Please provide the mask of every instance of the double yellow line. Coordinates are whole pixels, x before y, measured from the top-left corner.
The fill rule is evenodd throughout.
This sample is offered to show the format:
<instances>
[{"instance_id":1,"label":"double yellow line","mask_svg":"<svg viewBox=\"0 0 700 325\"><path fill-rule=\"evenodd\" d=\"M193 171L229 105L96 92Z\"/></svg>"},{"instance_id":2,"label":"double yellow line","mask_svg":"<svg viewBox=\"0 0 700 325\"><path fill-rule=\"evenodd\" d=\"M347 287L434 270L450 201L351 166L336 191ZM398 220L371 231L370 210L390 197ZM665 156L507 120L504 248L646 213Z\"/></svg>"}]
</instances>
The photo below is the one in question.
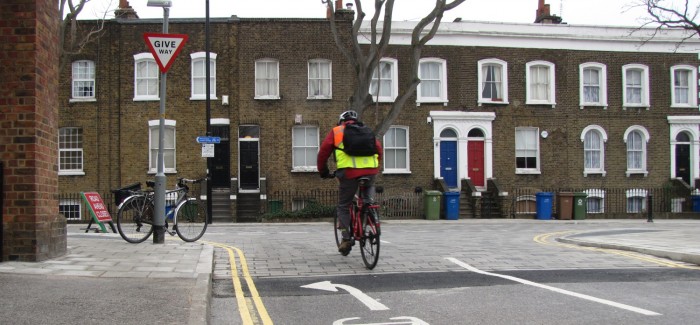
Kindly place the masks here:
<instances>
[{"instance_id":1,"label":"double yellow line","mask_svg":"<svg viewBox=\"0 0 700 325\"><path fill-rule=\"evenodd\" d=\"M576 245L563 243L550 240L553 237L558 237L569 234L574 233L574 231L565 231L561 232L558 232L542 234L536 236L532 239L538 243L545 245L564 247L582 250L594 251L623 256L656 264L659 265L676 268L683 268L687 269L700 270L700 267L677 263L666 259L658 258L643 254L632 252L623 251L615 249L602 248Z\"/></svg>"},{"instance_id":2,"label":"double yellow line","mask_svg":"<svg viewBox=\"0 0 700 325\"><path fill-rule=\"evenodd\" d=\"M239 311L243 325L250 325L257 324L272 325L273 323L267 312L265 307L252 279L249 272L247 262L245 256L241 250L235 247L224 244L205 241L201 242L216 247L224 249L228 252L231 270L231 275ZM236 258L237 252L240 262L240 267L242 275L246 283L250 296L254 303L254 307L250 305L246 299L237 267Z\"/></svg>"}]
</instances>

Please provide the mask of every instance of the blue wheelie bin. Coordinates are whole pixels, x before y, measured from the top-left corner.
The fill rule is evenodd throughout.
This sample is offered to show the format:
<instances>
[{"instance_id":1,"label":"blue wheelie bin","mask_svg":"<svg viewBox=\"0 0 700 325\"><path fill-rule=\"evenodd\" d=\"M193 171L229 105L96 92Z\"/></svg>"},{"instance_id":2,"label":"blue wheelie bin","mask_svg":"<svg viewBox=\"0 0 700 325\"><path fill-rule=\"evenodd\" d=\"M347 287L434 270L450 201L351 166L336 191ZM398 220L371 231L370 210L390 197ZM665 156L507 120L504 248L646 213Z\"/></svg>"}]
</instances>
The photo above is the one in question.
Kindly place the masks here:
<instances>
[{"instance_id":1,"label":"blue wheelie bin","mask_svg":"<svg viewBox=\"0 0 700 325\"><path fill-rule=\"evenodd\" d=\"M444 195L446 220L458 220L459 214L459 199L460 193L455 191L451 191L449 192L445 192Z\"/></svg>"},{"instance_id":2,"label":"blue wheelie bin","mask_svg":"<svg viewBox=\"0 0 700 325\"><path fill-rule=\"evenodd\" d=\"M553 192L537 192L536 195L536 218L540 220L548 220L552 219L552 204Z\"/></svg>"}]
</instances>

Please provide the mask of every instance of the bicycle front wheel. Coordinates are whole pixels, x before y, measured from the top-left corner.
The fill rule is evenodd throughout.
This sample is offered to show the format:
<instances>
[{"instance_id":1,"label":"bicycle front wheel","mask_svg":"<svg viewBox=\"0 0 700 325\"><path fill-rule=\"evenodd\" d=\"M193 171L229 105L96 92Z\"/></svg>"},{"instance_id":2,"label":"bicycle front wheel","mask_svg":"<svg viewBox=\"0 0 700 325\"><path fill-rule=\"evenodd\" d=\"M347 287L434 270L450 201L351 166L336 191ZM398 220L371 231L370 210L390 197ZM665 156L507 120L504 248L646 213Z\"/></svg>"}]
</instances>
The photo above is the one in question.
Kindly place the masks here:
<instances>
[{"instance_id":1,"label":"bicycle front wheel","mask_svg":"<svg viewBox=\"0 0 700 325\"><path fill-rule=\"evenodd\" d=\"M117 215L117 228L120 235L123 239L130 243L140 243L146 240L153 232L153 223L154 207L151 201L144 196L133 196L122 203Z\"/></svg>"},{"instance_id":2,"label":"bicycle front wheel","mask_svg":"<svg viewBox=\"0 0 700 325\"><path fill-rule=\"evenodd\" d=\"M193 242L201 238L207 229L207 217L206 204L205 202L201 202L194 198L191 198L180 203L176 209L176 216L174 228L179 237L184 241L189 242Z\"/></svg>"},{"instance_id":3,"label":"bicycle front wheel","mask_svg":"<svg viewBox=\"0 0 700 325\"><path fill-rule=\"evenodd\" d=\"M377 212L371 210L362 215L362 225L363 233L360 244L361 255L366 268L370 270L374 268L378 261L380 249L380 233L378 219L369 215Z\"/></svg>"}]
</instances>

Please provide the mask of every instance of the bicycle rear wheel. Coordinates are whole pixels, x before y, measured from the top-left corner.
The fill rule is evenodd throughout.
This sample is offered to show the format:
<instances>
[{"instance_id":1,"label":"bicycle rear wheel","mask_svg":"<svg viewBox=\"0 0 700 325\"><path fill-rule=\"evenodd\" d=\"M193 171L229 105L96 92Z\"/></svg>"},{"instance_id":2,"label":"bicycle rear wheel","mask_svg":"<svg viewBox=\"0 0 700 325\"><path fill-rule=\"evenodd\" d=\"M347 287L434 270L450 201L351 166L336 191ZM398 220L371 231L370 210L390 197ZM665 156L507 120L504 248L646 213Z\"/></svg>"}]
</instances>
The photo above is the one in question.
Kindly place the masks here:
<instances>
[{"instance_id":1,"label":"bicycle rear wheel","mask_svg":"<svg viewBox=\"0 0 700 325\"><path fill-rule=\"evenodd\" d=\"M154 207L151 201L144 196L133 196L122 203L117 215L117 228L120 235L123 239L130 243L140 243L146 240L152 234L153 230L152 226L153 222Z\"/></svg>"},{"instance_id":2,"label":"bicycle rear wheel","mask_svg":"<svg viewBox=\"0 0 700 325\"><path fill-rule=\"evenodd\" d=\"M189 198L189 199L180 203L176 209L176 217L174 227L179 237L184 241L189 242L193 242L201 238L207 229L207 217L206 204L205 202L201 202L194 198Z\"/></svg>"},{"instance_id":3,"label":"bicycle rear wheel","mask_svg":"<svg viewBox=\"0 0 700 325\"><path fill-rule=\"evenodd\" d=\"M362 223L363 235L360 241L360 245L361 255L366 268L370 270L374 268L378 261L380 249L380 232L379 228L378 217L371 216L370 214L376 213L376 210L371 209L362 215Z\"/></svg>"}]
</instances>

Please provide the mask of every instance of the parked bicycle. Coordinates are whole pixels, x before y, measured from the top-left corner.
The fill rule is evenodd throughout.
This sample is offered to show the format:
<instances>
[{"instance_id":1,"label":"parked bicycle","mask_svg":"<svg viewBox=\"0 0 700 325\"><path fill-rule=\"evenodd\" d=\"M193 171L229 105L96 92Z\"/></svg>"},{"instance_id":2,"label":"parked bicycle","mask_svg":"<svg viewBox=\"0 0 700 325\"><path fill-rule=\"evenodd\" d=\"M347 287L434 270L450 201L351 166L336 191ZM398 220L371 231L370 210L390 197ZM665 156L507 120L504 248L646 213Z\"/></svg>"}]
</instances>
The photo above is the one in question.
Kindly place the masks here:
<instances>
[{"instance_id":1,"label":"parked bicycle","mask_svg":"<svg viewBox=\"0 0 700 325\"><path fill-rule=\"evenodd\" d=\"M350 208L351 223L347 230L350 235L350 239L353 246L357 240L360 245L361 256L367 269L373 269L376 265L379 259L381 227L380 226L380 207L377 203L371 202L365 202L360 194L366 192L366 185L369 180L366 176L358 178L359 186ZM334 228L336 244L339 247L342 240L342 232L344 229L336 213L334 220ZM328 178L333 178L335 173L331 173Z\"/></svg>"},{"instance_id":2,"label":"parked bicycle","mask_svg":"<svg viewBox=\"0 0 700 325\"><path fill-rule=\"evenodd\" d=\"M207 228L207 218L206 203L199 195L201 191L193 191L194 196L189 196L190 190L188 184L199 184L207 178L194 180L183 178L178 178L176 189L166 191L165 224L165 231L172 236L176 234L184 241L193 242L202 237ZM153 218L155 210L155 195L153 190L155 183L147 180L147 185L151 190L141 190L140 182L128 187L116 190L113 192L126 192L130 195L124 199L119 206L116 220L118 232L123 239L130 243L141 243L153 234ZM168 227L172 223L172 230Z\"/></svg>"}]
</instances>

